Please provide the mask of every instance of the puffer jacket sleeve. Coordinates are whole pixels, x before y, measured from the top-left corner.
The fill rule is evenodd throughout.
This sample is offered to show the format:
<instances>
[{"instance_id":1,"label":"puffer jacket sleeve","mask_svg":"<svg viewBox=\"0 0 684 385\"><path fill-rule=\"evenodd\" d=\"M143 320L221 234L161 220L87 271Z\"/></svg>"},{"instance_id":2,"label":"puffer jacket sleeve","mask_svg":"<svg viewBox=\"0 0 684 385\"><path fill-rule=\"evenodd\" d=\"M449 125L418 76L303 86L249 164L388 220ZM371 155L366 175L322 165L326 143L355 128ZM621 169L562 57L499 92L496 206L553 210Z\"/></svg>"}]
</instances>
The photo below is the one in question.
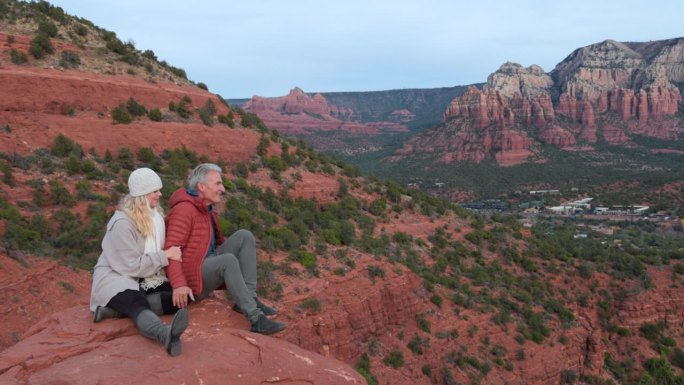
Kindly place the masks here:
<instances>
[{"instance_id":1,"label":"puffer jacket sleeve","mask_svg":"<svg viewBox=\"0 0 684 385\"><path fill-rule=\"evenodd\" d=\"M191 204L185 203L179 203L168 212L166 218L166 237L164 249L174 246L181 246L181 257L186 258L185 252L192 227L192 220L194 208ZM167 269L167 276L172 287L175 288L189 285L184 275L181 262L170 260Z\"/></svg>"},{"instance_id":2,"label":"puffer jacket sleeve","mask_svg":"<svg viewBox=\"0 0 684 385\"><path fill-rule=\"evenodd\" d=\"M119 220L113 224L110 231L103 241L103 249L108 257L108 262L112 270L123 276L142 278L150 276L154 274L162 268L168 265L169 261L165 253L161 251L150 253L143 253L139 246L138 242L140 235L128 220Z\"/></svg>"}]
</instances>

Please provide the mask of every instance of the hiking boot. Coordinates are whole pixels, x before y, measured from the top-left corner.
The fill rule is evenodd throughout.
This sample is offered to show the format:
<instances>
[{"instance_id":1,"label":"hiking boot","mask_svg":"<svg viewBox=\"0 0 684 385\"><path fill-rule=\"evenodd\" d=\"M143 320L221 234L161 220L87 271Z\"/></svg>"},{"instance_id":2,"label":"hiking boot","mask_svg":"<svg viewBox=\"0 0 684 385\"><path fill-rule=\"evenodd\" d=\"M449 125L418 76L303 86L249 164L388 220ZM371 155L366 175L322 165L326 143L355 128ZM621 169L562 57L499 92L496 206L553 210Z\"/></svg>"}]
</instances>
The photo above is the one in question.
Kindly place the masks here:
<instances>
[{"instance_id":1,"label":"hiking boot","mask_svg":"<svg viewBox=\"0 0 684 385\"><path fill-rule=\"evenodd\" d=\"M97 323L105 319L116 318L123 318L124 316L120 313L113 309L106 306L97 306L97 307L93 314L93 323Z\"/></svg>"},{"instance_id":2,"label":"hiking boot","mask_svg":"<svg viewBox=\"0 0 684 385\"><path fill-rule=\"evenodd\" d=\"M151 339L158 341L164 346L168 354L172 356L177 356L181 354L181 344L180 337L187 327L189 322L187 307L178 311L173 318L170 325L164 324L160 318L155 313L150 310L144 310L136 317L135 324L138 329L140 334Z\"/></svg>"},{"instance_id":3,"label":"hiking boot","mask_svg":"<svg viewBox=\"0 0 684 385\"><path fill-rule=\"evenodd\" d=\"M263 313L268 316L276 315L278 310L274 308L267 305L263 303L256 297L254 299L257 307ZM232 310L240 313L244 314L237 304L235 304L232 308Z\"/></svg>"},{"instance_id":4,"label":"hiking boot","mask_svg":"<svg viewBox=\"0 0 684 385\"><path fill-rule=\"evenodd\" d=\"M272 320L268 318L264 314L260 314L256 321L251 323L251 332L263 334L268 335L276 333L285 329L286 325L282 323Z\"/></svg>"},{"instance_id":5,"label":"hiking boot","mask_svg":"<svg viewBox=\"0 0 684 385\"><path fill-rule=\"evenodd\" d=\"M269 316L276 315L277 313L277 309L270 307L259 300L257 296L254 299L256 303L258 309L260 309L265 315Z\"/></svg>"}]
</instances>

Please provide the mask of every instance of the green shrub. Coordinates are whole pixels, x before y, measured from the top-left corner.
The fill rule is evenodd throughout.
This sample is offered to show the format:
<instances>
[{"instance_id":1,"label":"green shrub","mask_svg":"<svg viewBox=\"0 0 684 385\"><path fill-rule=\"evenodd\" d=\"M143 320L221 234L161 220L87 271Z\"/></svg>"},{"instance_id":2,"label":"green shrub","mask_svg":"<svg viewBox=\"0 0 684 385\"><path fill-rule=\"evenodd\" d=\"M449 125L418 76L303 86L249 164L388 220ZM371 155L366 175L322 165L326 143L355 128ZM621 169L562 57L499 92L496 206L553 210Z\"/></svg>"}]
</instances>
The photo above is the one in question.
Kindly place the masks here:
<instances>
[{"instance_id":1,"label":"green shrub","mask_svg":"<svg viewBox=\"0 0 684 385\"><path fill-rule=\"evenodd\" d=\"M162 114L160 109L156 108L149 110L148 114L147 115L150 120L158 122L162 121Z\"/></svg>"},{"instance_id":2,"label":"green shrub","mask_svg":"<svg viewBox=\"0 0 684 385\"><path fill-rule=\"evenodd\" d=\"M377 277L384 278L385 276L385 270L380 266L373 265L369 265L368 268L369 278L370 276L371 281L375 282L375 278Z\"/></svg>"},{"instance_id":3,"label":"green shrub","mask_svg":"<svg viewBox=\"0 0 684 385\"><path fill-rule=\"evenodd\" d=\"M21 250L31 252L37 252L42 245L40 233L37 231L31 228L26 224L19 221L15 221L7 221L3 242L6 248L13 250Z\"/></svg>"},{"instance_id":4,"label":"green shrub","mask_svg":"<svg viewBox=\"0 0 684 385\"><path fill-rule=\"evenodd\" d=\"M197 85L197 87L206 91L208 91L208 88L206 84L202 82L199 82L195 85Z\"/></svg>"},{"instance_id":5,"label":"green shrub","mask_svg":"<svg viewBox=\"0 0 684 385\"><path fill-rule=\"evenodd\" d=\"M77 68L81 65L80 56L75 52L66 50L61 52L60 66L67 68Z\"/></svg>"},{"instance_id":6,"label":"green shrub","mask_svg":"<svg viewBox=\"0 0 684 385\"><path fill-rule=\"evenodd\" d=\"M115 124L119 123L122 124L128 124L132 122L132 117L126 109L125 105L123 103L115 107L112 111L112 119Z\"/></svg>"},{"instance_id":7,"label":"green shrub","mask_svg":"<svg viewBox=\"0 0 684 385\"><path fill-rule=\"evenodd\" d=\"M373 201L370 205L368 209L369 212L374 215L379 216L381 215L385 212L387 204L385 199L383 198L378 198Z\"/></svg>"},{"instance_id":8,"label":"green shrub","mask_svg":"<svg viewBox=\"0 0 684 385\"><path fill-rule=\"evenodd\" d=\"M319 299L315 298L308 298L302 302L301 307L309 310L316 313L320 312L322 307Z\"/></svg>"},{"instance_id":9,"label":"green shrub","mask_svg":"<svg viewBox=\"0 0 684 385\"><path fill-rule=\"evenodd\" d=\"M129 170L133 170L135 167L134 159L134 155L131 150L125 147L121 147L118 151L117 156L117 161L120 165L122 167Z\"/></svg>"},{"instance_id":10,"label":"green shrub","mask_svg":"<svg viewBox=\"0 0 684 385\"><path fill-rule=\"evenodd\" d=\"M86 180L82 180L76 183L77 198L80 200L96 200L97 196L91 192L91 183Z\"/></svg>"},{"instance_id":11,"label":"green shrub","mask_svg":"<svg viewBox=\"0 0 684 385\"><path fill-rule=\"evenodd\" d=\"M31 40L29 49L29 53L37 59L41 59L47 55L54 53L54 48L51 43L50 39L46 34L39 33Z\"/></svg>"},{"instance_id":12,"label":"green shrub","mask_svg":"<svg viewBox=\"0 0 684 385\"><path fill-rule=\"evenodd\" d=\"M642 324L639 328L642 336L650 341L655 342L660 338L661 334L665 328L665 324L661 322L659 323L646 323Z\"/></svg>"},{"instance_id":13,"label":"green shrub","mask_svg":"<svg viewBox=\"0 0 684 385\"><path fill-rule=\"evenodd\" d=\"M670 362L681 369L684 369L684 351L681 349L677 347L672 354L670 358Z\"/></svg>"},{"instance_id":14,"label":"green shrub","mask_svg":"<svg viewBox=\"0 0 684 385\"><path fill-rule=\"evenodd\" d=\"M190 117L191 113L191 112L188 107L188 102L187 104L185 100L181 100L175 108L175 112L181 117L186 119Z\"/></svg>"},{"instance_id":15,"label":"green shrub","mask_svg":"<svg viewBox=\"0 0 684 385\"><path fill-rule=\"evenodd\" d=\"M74 198L69 191L60 180L54 180L49 181L50 189L49 194L51 202L54 204L63 205L69 207L73 207L76 203Z\"/></svg>"},{"instance_id":16,"label":"green shrub","mask_svg":"<svg viewBox=\"0 0 684 385\"><path fill-rule=\"evenodd\" d=\"M133 117L138 117L143 116L147 114L147 110L145 106L139 103L132 97L127 101L126 106L126 111Z\"/></svg>"},{"instance_id":17,"label":"green shrub","mask_svg":"<svg viewBox=\"0 0 684 385\"><path fill-rule=\"evenodd\" d=\"M264 247L269 249L293 250L301 246L303 242L301 241L300 237L288 227L280 227L276 228L270 228L266 230L264 235L262 238L262 243Z\"/></svg>"},{"instance_id":18,"label":"green shrub","mask_svg":"<svg viewBox=\"0 0 684 385\"><path fill-rule=\"evenodd\" d=\"M404 364L404 359L403 354L400 350L395 350L391 352L383 359L383 363L396 369L401 368Z\"/></svg>"},{"instance_id":19,"label":"green shrub","mask_svg":"<svg viewBox=\"0 0 684 385\"><path fill-rule=\"evenodd\" d=\"M315 267L317 262L315 254L304 249L297 249L299 250L294 250L289 253L288 259L292 261L299 262L303 266L309 268Z\"/></svg>"},{"instance_id":20,"label":"green shrub","mask_svg":"<svg viewBox=\"0 0 684 385\"><path fill-rule=\"evenodd\" d=\"M56 37L58 32L57 26L53 23L49 21L45 20L47 21L40 21L38 27L38 32L44 34L49 37Z\"/></svg>"},{"instance_id":21,"label":"green shrub","mask_svg":"<svg viewBox=\"0 0 684 385\"><path fill-rule=\"evenodd\" d=\"M18 50L13 48L10 50L11 62L18 65L24 64L28 62L28 57L26 53L22 51L18 51Z\"/></svg>"},{"instance_id":22,"label":"green shrub","mask_svg":"<svg viewBox=\"0 0 684 385\"><path fill-rule=\"evenodd\" d=\"M425 318L424 314L419 314L416 316L416 320L419 328L425 332L429 334L431 333L431 325L429 321L425 319Z\"/></svg>"},{"instance_id":23,"label":"green shrub","mask_svg":"<svg viewBox=\"0 0 684 385\"><path fill-rule=\"evenodd\" d=\"M232 128L234 128L235 127L235 123L232 117L233 116L225 115L218 115L218 117L217 118L219 123L225 124Z\"/></svg>"},{"instance_id":24,"label":"green shrub","mask_svg":"<svg viewBox=\"0 0 684 385\"><path fill-rule=\"evenodd\" d=\"M81 170L81 164L80 159L72 155L70 155L65 162L65 167L68 175L74 175L80 172Z\"/></svg>"},{"instance_id":25,"label":"green shrub","mask_svg":"<svg viewBox=\"0 0 684 385\"><path fill-rule=\"evenodd\" d=\"M13 175L13 171L11 165L2 163L4 164L0 164L0 168L3 172L4 175L2 181L7 185L11 187L14 187L16 183L15 179Z\"/></svg>"},{"instance_id":26,"label":"green shrub","mask_svg":"<svg viewBox=\"0 0 684 385\"><path fill-rule=\"evenodd\" d=\"M396 242L403 245L406 245L412 242L413 238L411 235L404 232L398 231L393 234L392 239Z\"/></svg>"},{"instance_id":27,"label":"green shrub","mask_svg":"<svg viewBox=\"0 0 684 385\"><path fill-rule=\"evenodd\" d=\"M149 164L154 162L157 158L157 157L151 148L147 147L142 147L138 150L138 154L137 157L139 161L145 163Z\"/></svg>"},{"instance_id":28,"label":"green shrub","mask_svg":"<svg viewBox=\"0 0 684 385\"><path fill-rule=\"evenodd\" d=\"M240 162L235 165L235 166L232 171L234 175L240 178L245 178L249 175L249 171L247 166L244 162Z\"/></svg>"},{"instance_id":29,"label":"green shrub","mask_svg":"<svg viewBox=\"0 0 684 385\"><path fill-rule=\"evenodd\" d=\"M50 149L53 154L60 157L66 157L70 155L73 155L79 158L83 156L83 150L80 144L77 143L72 140L61 133L56 136Z\"/></svg>"},{"instance_id":30,"label":"green shrub","mask_svg":"<svg viewBox=\"0 0 684 385\"><path fill-rule=\"evenodd\" d=\"M648 373L653 378L653 383L658 385L665 384L684 384L684 376L676 375L671 365L667 359L663 357L658 357L656 358L652 358L646 361L644 365Z\"/></svg>"},{"instance_id":31,"label":"green shrub","mask_svg":"<svg viewBox=\"0 0 684 385\"><path fill-rule=\"evenodd\" d=\"M358 373L359 373L365 378L368 385L380 385L376 376L372 374L371 370L371 366L369 357L367 353L363 353L362 357L357 363L355 367Z\"/></svg>"},{"instance_id":32,"label":"green shrub","mask_svg":"<svg viewBox=\"0 0 684 385\"><path fill-rule=\"evenodd\" d=\"M424 354L423 347L429 347L429 339L426 338L425 340L418 335L419 334L414 334L414 337L408 342L407 347L415 354L420 355Z\"/></svg>"},{"instance_id":33,"label":"green shrub","mask_svg":"<svg viewBox=\"0 0 684 385\"><path fill-rule=\"evenodd\" d=\"M76 112L75 108L72 106L66 105L62 105L60 111L62 115L70 116L74 116Z\"/></svg>"},{"instance_id":34,"label":"green shrub","mask_svg":"<svg viewBox=\"0 0 684 385\"><path fill-rule=\"evenodd\" d=\"M78 23L75 24L74 30L76 34L82 37L86 36L88 33L88 28L82 24Z\"/></svg>"},{"instance_id":35,"label":"green shrub","mask_svg":"<svg viewBox=\"0 0 684 385\"><path fill-rule=\"evenodd\" d=\"M262 135L260 139L259 143L257 147L257 154L262 157L266 155L270 142L269 138L267 137L268 136Z\"/></svg>"}]
</instances>

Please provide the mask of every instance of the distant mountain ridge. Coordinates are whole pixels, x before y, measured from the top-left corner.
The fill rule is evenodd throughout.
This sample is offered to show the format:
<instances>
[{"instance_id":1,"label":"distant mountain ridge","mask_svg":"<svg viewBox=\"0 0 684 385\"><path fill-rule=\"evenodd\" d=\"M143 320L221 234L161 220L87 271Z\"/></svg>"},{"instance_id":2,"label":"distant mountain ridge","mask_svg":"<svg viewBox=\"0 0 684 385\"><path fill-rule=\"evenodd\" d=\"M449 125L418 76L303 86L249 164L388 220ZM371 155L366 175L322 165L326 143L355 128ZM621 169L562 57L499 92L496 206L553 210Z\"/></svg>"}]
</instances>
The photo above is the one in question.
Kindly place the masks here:
<instances>
[{"instance_id":1,"label":"distant mountain ridge","mask_svg":"<svg viewBox=\"0 0 684 385\"><path fill-rule=\"evenodd\" d=\"M548 73L534 65L527 68L515 63L505 63L495 73L491 74L482 90L471 88L463 95L454 99L446 110L443 123L412 138L390 158L396 161L414 156L434 158L443 163L460 162L480 162L486 159L493 159L502 166L540 160L538 145L549 145L565 148L592 146L600 141L612 144L622 144L629 141L631 135L640 135L669 140L678 140L684 127L678 114L682 100L679 87L684 80L684 38L644 43L621 43L610 40L577 49Z\"/></svg>"},{"instance_id":2,"label":"distant mountain ridge","mask_svg":"<svg viewBox=\"0 0 684 385\"><path fill-rule=\"evenodd\" d=\"M333 152L375 151L397 136L405 137L422 129L436 125L441 121L443 111L453 99L466 91L466 85L431 89L406 89L382 91L360 92L307 93L295 86L286 96L271 98L256 96L246 101L227 101L242 106L246 111L257 114L268 126L285 134L301 137L318 150Z\"/></svg>"}]
</instances>

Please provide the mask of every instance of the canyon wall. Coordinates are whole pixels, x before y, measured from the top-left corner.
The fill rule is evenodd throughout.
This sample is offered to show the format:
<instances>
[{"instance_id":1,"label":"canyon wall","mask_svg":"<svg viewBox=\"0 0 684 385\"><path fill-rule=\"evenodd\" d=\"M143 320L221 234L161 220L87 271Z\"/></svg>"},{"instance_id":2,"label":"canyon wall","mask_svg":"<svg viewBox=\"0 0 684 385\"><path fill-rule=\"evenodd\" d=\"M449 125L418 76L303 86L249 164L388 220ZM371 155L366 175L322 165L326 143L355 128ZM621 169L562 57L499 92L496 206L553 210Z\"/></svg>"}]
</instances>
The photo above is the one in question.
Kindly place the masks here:
<instances>
[{"instance_id":1,"label":"canyon wall","mask_svg":"<svg viewBox=\"0 0 684 385\"><path fill-rule=\"evenodd\" d=\"M667 140L677 139L684 127L677 115L682 99L678 86L684 77L684 38L646 43L621 43L610 40L578 49L572 53L549 73L545 73L541 67L534 65L526 68L518 64L507 62L491 75L482 90L471 86L464 95L454 99L443 114L444 123L411 139L393 156L394 160L413 155L431 153L444 162L462 161L479 162L485 159L495 159L501 166L536 160L535 143L546 144L564 148L593 145L601 140L616 146L629 141L630 134L644 135Z\"/></svg>"}]
</instances>

